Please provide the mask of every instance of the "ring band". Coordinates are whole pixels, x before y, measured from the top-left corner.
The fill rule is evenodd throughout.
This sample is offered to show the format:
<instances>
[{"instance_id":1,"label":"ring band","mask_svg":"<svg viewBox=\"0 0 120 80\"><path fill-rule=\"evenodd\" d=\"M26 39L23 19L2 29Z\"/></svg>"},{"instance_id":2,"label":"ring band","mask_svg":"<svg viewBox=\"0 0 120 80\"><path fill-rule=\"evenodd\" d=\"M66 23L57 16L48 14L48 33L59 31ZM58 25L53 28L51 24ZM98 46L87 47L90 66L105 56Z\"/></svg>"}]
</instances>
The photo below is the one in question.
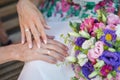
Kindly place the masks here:
<instances>
[{"instance_id":1,"label":"ring band","mask_svg":"<svg viewBox=\"0 0 120 80\"><path fill-rule=\"evenodd\" d=\"M50 50L47 51L48 55L50 54Z\"/></svg>"},{"instance_id":2,"label":"ring band","mask_svg":"<svg viewBox=\"0 0 120 80\"><path fill-rule=\"evenodd\" d=\"M26 32L30 31L28 30L30 29L25 29Z\"/></svg>"}]
</instances>

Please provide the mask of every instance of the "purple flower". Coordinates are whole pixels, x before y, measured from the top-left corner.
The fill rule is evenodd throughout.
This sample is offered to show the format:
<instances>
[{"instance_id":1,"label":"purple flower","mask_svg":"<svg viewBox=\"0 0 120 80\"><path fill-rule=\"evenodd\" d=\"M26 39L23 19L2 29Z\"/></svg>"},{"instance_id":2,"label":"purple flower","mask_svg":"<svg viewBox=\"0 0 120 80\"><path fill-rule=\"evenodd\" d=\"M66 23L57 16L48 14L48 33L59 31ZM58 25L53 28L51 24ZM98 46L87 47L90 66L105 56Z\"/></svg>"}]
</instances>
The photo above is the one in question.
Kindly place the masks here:
<instances>
[{"instance_id":1,"label":"purple flower","mask_svg":"<svg viewBox=\"0 0 120 80\"><path fill-rule=\"evenodd\" d=\"M119 72L120 74L120 52L117 52L117 56L119 57L119 63L116 64L114 68L116 71L117 72Z\"/></svg>"},{"instance_id":2,"label":"purple flower","mask_svg":"<svg viewBox=\"0 0 120 80\"><path fill-rule=\"evenodd\" d=\"M114 66L115 71L120 73L120 62L119 64L116 64L115 68Z\"/></svg>"},{"instance_id":3,"label":"purple flower","mask_svg":"<svg viewBox=\"0 0 120 80\"><path fill-rule=\"evenodd\" d=\"M120 65L120 55L116 52L104 51L102 55L101 57L100 55L100 59L104 61L106 64L111 65L114 67L116 67L119 63Z\"/></svg>"},{"instance_id":4,"label":"purple flower","mask_svg":"<svg viewBox=\"0 0 120 80\"><path fill-rule=\"evenodd\" d=\"M88 77L94 70L94 69L93 65L89 62L88 62L83 66L82 67L82 72L87 79L90 80L90 78Z\"/></svg>"},{"instance_id":5,"label":"purple flower","mask_svg":"<svg viewBox=\"0 0 120 80\"><path fill-rule=\"evenodd\" d=\"M86 39L82 37L78 37L75 42L76 45L81 47L83 43Z\"/></svg>"},{"instance_id":6,"label":"purple flower","mask_svg":"<svg viewBox=\"0 0 120 80\"><path fill-rule=\"evenodd\" d=\"M99 39L104 42L107 46L112 47L112 44L109 42L115 42L116 40L117 35L116 35L114 30L106 29L104 31L104 35Z\"/></svg>"}]
</instances>

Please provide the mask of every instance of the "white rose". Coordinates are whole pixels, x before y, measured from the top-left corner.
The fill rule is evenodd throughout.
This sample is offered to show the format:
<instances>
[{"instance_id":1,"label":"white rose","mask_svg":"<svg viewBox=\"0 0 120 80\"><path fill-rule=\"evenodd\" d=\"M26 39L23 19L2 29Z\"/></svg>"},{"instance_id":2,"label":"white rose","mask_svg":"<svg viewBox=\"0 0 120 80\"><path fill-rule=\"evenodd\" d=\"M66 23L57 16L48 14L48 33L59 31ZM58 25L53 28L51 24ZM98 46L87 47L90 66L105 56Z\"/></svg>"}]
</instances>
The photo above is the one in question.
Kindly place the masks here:
<instances>
[{"instance_id":1,"label":"white rose","mask_svg":"<svg viewBox=\"0 0 120 80\"><path fill-rule=\"evenodd\" d=\"M79 32L80 36L85 37L83 38L88 38L89 40L90 36L88 32L87 34L87 32L82 30L82 31Z\"/></svg>"},{"instance_id":2,"label":"white rose","mask_svg":"<svg viewBox=\"0 0 120 80\"><path fill-rule=\"evenodd\" d=\"M119 23L116 27L116 32L117 38L119 38L120 40L120 25Z\"/></svg>"},{"instance_id":3,"label":"white rose","mask_svg":"<svg viewBox=\"0 0 120 80\"><path fill-rule=\"evenodd\" d=\"M77 56L79 65L82 66L87 62L88 62L87 55L86 55L82 53L81 53Z\"/></svg>"},{"instance_id":4,"label":"white rose","mask_svg":"<svg viewBox=\"0 0 120 80\"><path fill-rule=\"evenodd\" d=\"M70 62L74 62L72 63L76 62L77 58L76 60L76 57L72 56L68 56L67 58L66 56L66 60Z\"/></svg>"},{"instance_id":5,"label":"white rose","mask_svg":"<svg viewBox=\"0 0 120 80\"><path fill-rule=\"evenodd\" d=\"M95 39L93 36L91 39L90 37L90 39L85 41L82 45L83 50L84 49L88 49L92 47L94 45Z\"/></svg>"}]
</instances>

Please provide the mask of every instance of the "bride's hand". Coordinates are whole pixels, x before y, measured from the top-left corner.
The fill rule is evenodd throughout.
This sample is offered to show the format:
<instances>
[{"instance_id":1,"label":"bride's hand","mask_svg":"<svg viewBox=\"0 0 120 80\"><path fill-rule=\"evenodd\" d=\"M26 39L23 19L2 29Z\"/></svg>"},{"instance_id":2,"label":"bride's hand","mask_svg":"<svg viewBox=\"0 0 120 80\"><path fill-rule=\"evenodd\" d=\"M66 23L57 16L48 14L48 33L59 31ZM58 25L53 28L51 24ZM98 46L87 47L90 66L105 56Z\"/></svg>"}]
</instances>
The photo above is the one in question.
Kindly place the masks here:
<instances>
[{"instance_id":1,"label":"bride's hand","mask_svg":"<svg viewBox=\"0 0 120 80\"><path fill-rule=\"evenodd\" d=\"M40 49L36 47L34 47L31 49L27 48L26 45L27 44L21 45L20 44L21 48L22 49L18 49L21 51L18 51L19 55L18 53L19 57L17 55L17 58L18 60L26 62L26 61L41 60L46 62L55 64L57 61L64 61L65 57L68 56L67 50L69 49L64 45L57 41L50 39L48 40L48 44L43 44L42 42L41 47Z\"/></svg>"},{"instance_id":2,"label":"bride's hand","mask_svg":"<svg viewBox=\"0 0 120 80\"><path fill-rule=\"evenodd\" d=\"M45 44L47 43L47 39L44 29L49 29L49 28L46 23L42 15L35 5L30 1L28 0L19 0L19 1L17 5L17 11L18 13L20 26L21 30L21 34L22 38L21 37L22 44L24 44L26 40L28 42L29 48L32 48L33 44L32 46L32 34L33 36L33 37L35 41L37 44L37 45L39 49L41 45L41 41L40 36L42 39L42 40Z\"/></svg>"}]
</instances>

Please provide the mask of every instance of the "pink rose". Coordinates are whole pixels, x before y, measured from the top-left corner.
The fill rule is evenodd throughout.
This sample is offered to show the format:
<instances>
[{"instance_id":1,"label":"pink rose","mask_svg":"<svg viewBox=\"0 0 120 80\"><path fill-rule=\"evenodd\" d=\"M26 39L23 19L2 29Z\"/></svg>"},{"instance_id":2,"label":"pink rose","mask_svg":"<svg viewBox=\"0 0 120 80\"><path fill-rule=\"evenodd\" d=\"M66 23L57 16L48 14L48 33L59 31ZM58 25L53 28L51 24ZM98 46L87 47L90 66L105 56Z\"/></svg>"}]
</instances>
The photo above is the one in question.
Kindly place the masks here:
<instances>
[{"instance_id":1,"label":"pink rose","mask_svg":"<svg viewBox=\"0 0 120 80\"><path fill-rule=\"evenodd\" d=\"M111 24L115 25L120 23L120 19L119 16L116 15L112 13L111 13L107 16L108 20L107 23L110 24Z\"/></svg>"},{"instance_id":2,"label":"pink rose","mask_svg":"<svg viewBox=\"0 0 120 80\"><path fill-rule=\"evenodd\" d=\"M59 11L61 8L61 2L57 2L56 5L56 11Z\"/></svg>"},{"instance_id":3,"label":"pink rose","mask_svg":"<svg viewBox=\"0 0 120 80\"><path fill-rule=\"evenodd\" d=\"M115 30L116 28L116 26L112 24L110 24L106 26L106 29Z\"/></svg>"},{"instance_id":4,"label":"pink rose","mask_svg":"<svg viewBox=\"0 0 120 80\"><path fill-rule=\"evenodd\" d=\"M79 5L75 5L74 8L75 10L79 10L80 8L80 6Z\"/></svg>"},{"instance_id":5,"label":"pink rose","mask_svg":"<svg viewBox=\"0 0 120 80\"><path fill-rule=\"evenodd\" d=\"M95 19L91 17L90 18L86 18L82 23L80 26L80 29L83 30L90 32L94 30L93 29Z\"/></svg>"},{"instance_id":6,"label":"pink rose","mask_svg":"<svg viewBox=\"0 0 120 80\"><path fill-rule=\"evenodd\" d=\"M63 0L62 1L62 10L63 12L67 12L69 10L70 6L67 1Z\"/></svg>"},{"instance_id":7,"label":"pink rose","mask_svg":"<svg viewBox=\"0 0 120 80\"><path fill-rule=\"evenodd\" d=\"M119 80L120 78L120 73L118 72L116 76L116 80Z\"/></svg>"},{"instance_id":8,"label":"pink rose","mask_svg":"<svg viewBox=\"0 0 120 80\"><path fill-rule=\"evenodd\" d=\"M89 60L93 62L94 64L95 60L96 59L100 56L102 55L104 49L103 48L103 44L104 46L103 42L99 41L95 43L95 47L94 48L89 50L87 55Z\"/></svg>"}]
</instances>

